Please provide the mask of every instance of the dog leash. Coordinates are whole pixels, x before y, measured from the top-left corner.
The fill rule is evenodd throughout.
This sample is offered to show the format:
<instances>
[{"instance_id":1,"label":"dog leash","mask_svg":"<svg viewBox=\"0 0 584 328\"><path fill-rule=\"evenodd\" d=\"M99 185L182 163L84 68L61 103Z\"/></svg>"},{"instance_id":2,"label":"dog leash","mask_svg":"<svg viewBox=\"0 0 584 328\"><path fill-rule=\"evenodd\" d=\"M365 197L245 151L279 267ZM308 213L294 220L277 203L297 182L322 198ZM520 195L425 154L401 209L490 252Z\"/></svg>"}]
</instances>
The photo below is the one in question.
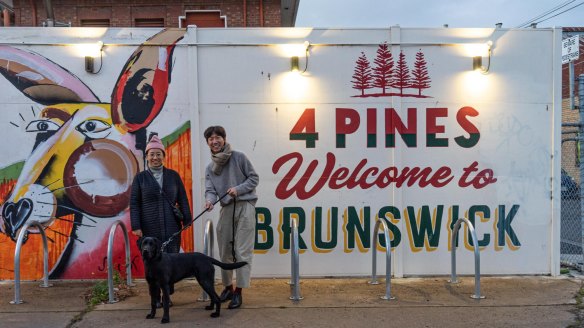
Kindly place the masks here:
<instances>
[{"instance_id":1,"label":"dog leash","mask_svg":"<svg viewBox=\"0 0 584 328\"><path fill-rule=\"evenodd\" d=\"M231 243L233 262L235 263L237 262L235 248L235 219L236 203L236 199L234 196L233 201L233 207L232 226L232 241L229 243Z\"/></svg>"},{"instance_id":2,"label":"dog leash","mask_svg":"<svg viewBox=\"0 0 584 328\"><path fill-rule=\"evenodd\" d=\"M181 229L177 232L170 236L168 240L162 243L161 248L161 252L162 250L163 252L166 247L175 237L179 235L186 229L196 220L209 210L206 209L203 211L193 219ZM217 204L220 201L226 196L229 194L227 193L223 195L212 204L213 205Z\"/></svg>"}]
</instances>

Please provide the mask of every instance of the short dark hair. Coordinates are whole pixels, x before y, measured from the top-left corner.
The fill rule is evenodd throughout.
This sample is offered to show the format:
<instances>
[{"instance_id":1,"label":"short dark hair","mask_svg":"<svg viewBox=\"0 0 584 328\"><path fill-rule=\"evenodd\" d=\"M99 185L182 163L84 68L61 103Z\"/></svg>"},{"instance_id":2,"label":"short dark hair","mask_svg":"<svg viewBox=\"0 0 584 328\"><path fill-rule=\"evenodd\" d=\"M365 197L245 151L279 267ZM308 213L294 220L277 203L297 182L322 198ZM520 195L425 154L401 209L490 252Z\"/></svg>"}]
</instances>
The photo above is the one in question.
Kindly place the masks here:
<instances>
[{"instance_id":1,"label":"short dark hair","mask_svg":"<svg viewBox=\"0 0 584 328\"><path fill-rule=\"evenodd\" d=\"M211 137L211 135L215 134L222 137L224 140L226 137L226 133L225 129L221 126L210 126L204 132L204 136L206 141L207 140Z\"/></svg>"}]
</instances>

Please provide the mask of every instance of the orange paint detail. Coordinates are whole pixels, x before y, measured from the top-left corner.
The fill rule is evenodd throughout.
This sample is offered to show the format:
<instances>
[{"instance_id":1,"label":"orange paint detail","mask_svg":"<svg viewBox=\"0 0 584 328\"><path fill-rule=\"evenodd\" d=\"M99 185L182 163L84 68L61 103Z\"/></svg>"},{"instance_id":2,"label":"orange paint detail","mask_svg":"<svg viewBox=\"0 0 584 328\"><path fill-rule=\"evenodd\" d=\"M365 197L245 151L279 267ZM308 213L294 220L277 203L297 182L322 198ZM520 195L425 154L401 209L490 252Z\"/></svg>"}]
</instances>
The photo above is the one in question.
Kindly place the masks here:
<instances>
[{"instance_id":1,"label":"orange paint detail","mask_svg":"<svg viewBox=\"0 0 584 328\"><path fill-rule=\"evenodd\" d=\"M38 280L43 278L43 244L41 234L30 233L27 241L22 245L20 256L20 276L21 280ZM73 215L68 215L54 221L50 227L45 232L47 237L49 273L54 266L63 252L69 239L73 226ZM0 280L14 280L14 259L16 243L4 234L0 234L0 252L4 255L0 257ZM9 194L16 182L15 180L4 181L0 185L0 199L4 199Z\"/></svg>"},{"instance_id":2,"label":"orange paint detail","mask_svg":"<svg viewBox=\"0 0 584 328\"><path fill-rule=\"evenodd\" d=\"M165 166L178 172L182 179L185 186L191 209L194 215L198 214L194 209L192 197L192 179L191 156L191 130L187 129L183 134L179 136L177 140L166 148L166 157ZM185 252L194 252L194 243L193 230L192 226L181 233L181 246Z\"/></svg>"}]
</instances>

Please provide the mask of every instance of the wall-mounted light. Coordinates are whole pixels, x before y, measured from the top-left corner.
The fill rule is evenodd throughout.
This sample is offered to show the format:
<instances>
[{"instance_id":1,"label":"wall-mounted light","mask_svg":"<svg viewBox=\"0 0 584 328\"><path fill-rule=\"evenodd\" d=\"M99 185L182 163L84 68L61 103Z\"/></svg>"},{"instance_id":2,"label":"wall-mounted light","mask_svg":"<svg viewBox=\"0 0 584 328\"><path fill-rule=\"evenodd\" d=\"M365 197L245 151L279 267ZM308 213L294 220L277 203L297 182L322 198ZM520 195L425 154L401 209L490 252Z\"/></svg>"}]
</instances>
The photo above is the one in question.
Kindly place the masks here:
<instances>
[{"instance_id":1,"label":"wall-mounted light","mask_svg":"<svg viewBox=\"0 0 584 328\"><path fill-rule=\"evenodd\" d=\"M491 59L491 53L492 41L488 41L486 44L487 47L488 63L486 67L483 66L482 61L482 55L478 56L472 56L473 60L472 67L473 71L478 71L482 73L482 74L486 74L489 72Z\"/></svg>"},{"instance_id":2,"label":"wall-mounted light","mask_svg":"<svg viewBox=\"0 0 584 328\"><path fill-rule=\"evenodd\" d=\"M94 71L94 57L92 56L85 56L85 71L89 73L93 73Z\"/></svg>"},{"instance_id":3,"label":"wall-mounted light","mask_svg":"<svg viewBox=\"0 0 584 328\"><path fill-rule=\"evenodd\" d=\"M473 69L474 71L481 70L483 69L482 64L482 56L474 56L473 59Z\"/></svg>"},{"instance_id":4,"label":"wall-mounted light","mask_svg":"<svg viewBox=\"0 0 584 328\"><path fill-rule=\"evenodd\" d=\"M299 46L305 58L305 65L304 69L301 73L307 72L306 71L308 67L308 55L310 44L307 40L301 45ZM291 57L291 71L294 72L299 72L300 70L299 61L299 57L298 55L294 55L292 56Z\"/></svg>"},{"instance_id":5,"label":"wall-mounted light","mask_svg":"<svg viewBox=\"0 0 584 328\"><path fill-rule=\"evenodd\" d=\"M94 63L95 59L93 55L86 55L85 58L85 71L91 74L96 74L100 72L102 67L103 59L103 47L104 45L102 41L99 41L96 46L99 52L100 60L100 66L97 72L94 72Z\"/></svg>"},{"instance_id":6,"label":"wall-mounted light","mask_svg":"<svg viewBox=\"0 0 584 328\"><path fill-rule=\"evenodd\" d=\"M299 70L299 57L297 56L292 56L291 59L291 71L294 72L298 72Z\"/></svg>"}]
</instances>

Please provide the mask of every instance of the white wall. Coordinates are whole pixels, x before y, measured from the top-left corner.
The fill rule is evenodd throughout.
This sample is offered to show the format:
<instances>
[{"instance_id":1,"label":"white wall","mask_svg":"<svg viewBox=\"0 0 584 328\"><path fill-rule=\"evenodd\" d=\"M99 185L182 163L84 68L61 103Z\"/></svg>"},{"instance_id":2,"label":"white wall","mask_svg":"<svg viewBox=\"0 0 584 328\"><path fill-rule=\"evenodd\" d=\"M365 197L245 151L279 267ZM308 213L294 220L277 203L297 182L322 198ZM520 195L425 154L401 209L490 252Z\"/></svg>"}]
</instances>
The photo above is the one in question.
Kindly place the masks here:
<instances>
[{"instance_id":1,"label":"white wall","mask_svg":"<svg viewBox=\"0 0 584 328\"><path fill-rule=\"evenodd\" d=\"M290 272L290 252L282 246L287 235L282 232L284 208L301 208L305 214L305 230L300 233L309 248L300 255L300 274L308 276L334 276L367 275L371 269L371 235L377 213L389 205L400 212L392 222L401 235L401 241L393 253L393 269L396 276L446 274L450 272L449 212L458 209L458 217L467 216L470 208L478 209L475 224L481 247L481 272L485 274L559 274L559 180L560 64L559 56L561 32L556 29L392 29L190 29L174 52L174 72L163 111L150 128L166 135L183 122L190 120L192 129L194 213L199 214L203 191L204 168L211 158L201 132L209 125L223 125L234 148L247 154L260 176L258 209L271 215L271 226L258 240L264 245L266 233L273 238L273 246L255 253L253 272L254 276L287 276ZM143 29L40 29L13 28L0 30L0 43L41 53L77 75L105 102L109 102L112 88L124 63L136 47L157 30ZM275 193L294 163L289 160L276 171L275 162L297 151L303 160L298 173L291 178L294 185L312 162L319 164L307 181L308 189L319 183L329 152L336 159L331 171L347 168L350 175L358 164L366 160L360 172L375 166L367 181L371 183L379 172L389 167L402 171L406 167L449 170L450 181L439 187L406 186L331 188L327 182L319 191L301 200L296 193L288 197ZM418 90L405 89L406 96L398 96L395 87L386 91L392 95L360 97L352 82L357 59L364 53L373 68L378 48L387 41L396 67L400 51L404 54L411 75L418 51L423 53L431 87L421 90L425 98L414 97ZM35 105L2 77L0 81L2 114L0 133L2 137L0 168L26 159L35 140L9 124L20 120L18 114ZM398 133L394 147L385 147L385 108L393 108L406 126L408 108L415 108L416 147L408 147ZM99 41L106 43L103 70L96 76L83 71L83 58L73 53L70 44ZM429 226L408 218L409 212L419 216L422 207L443 211L434 217L440 228L439 241L435 243L416 236L417 225ZM291 131L306 109L314 108L317 139L314 148L308 148L303 140L290 140ZM347 108L361 118L356 132L346 135L346 148L337 145L339 108ZM489 73L471 72L472 60L468 44L483 44L492 41ZM459 185L463 171L476 161L479 171L491 170L493 181L480 188ZM361 213L362 220L370 222L364 247L352 237L353 228L346 229L348 208ZM279 45L300 44L309 40L308 58L300 55L301 71L308 64L304 73L290 73L290 55ZM314 208L322 208L324 232L320 239L337 241L335 247L314 248ZM473 250L468 246L458 248L458 273L474 273ZM378 118L369 127L376 131L376 147L367 147L367 111L373 108ZM469 126L478 129L481 138L469 148L461 147L454 139L460 136L468 138ZM326 236L330 208L338 210L337 234ZM198 250L202 245L202 224L207 217L217 221L218 209L197 222L195 236ZM441 112L433 108L446 108L445 115L435 119L437 131L427 131L433 121L425 116ZM447 146L427 145L427 132L447 141ZM463 107L472 107L479 115L457 119L457 113ZM496 225L503 220L503 207L508 220L513 207L517 209L507 230ZM488 55L484 53L482 65L487 65ZM367 93L379 93L380 89L372 88Z\"/></svg>"}]
</instances>

